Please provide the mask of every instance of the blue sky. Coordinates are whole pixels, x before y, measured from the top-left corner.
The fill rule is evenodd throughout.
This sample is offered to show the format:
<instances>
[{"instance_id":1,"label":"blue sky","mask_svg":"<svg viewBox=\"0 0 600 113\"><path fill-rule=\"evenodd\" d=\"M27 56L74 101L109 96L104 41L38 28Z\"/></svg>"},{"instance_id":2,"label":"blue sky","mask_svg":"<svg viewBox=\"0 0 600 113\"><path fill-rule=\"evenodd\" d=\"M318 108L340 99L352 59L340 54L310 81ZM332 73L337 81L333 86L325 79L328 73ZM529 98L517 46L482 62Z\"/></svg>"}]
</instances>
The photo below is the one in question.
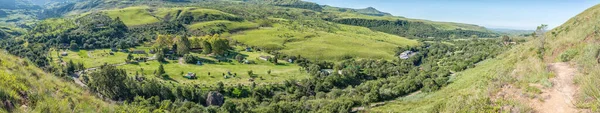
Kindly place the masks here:
<instances>
[{"instance_id":1,"label":"blue sky","mask_svg":"<svg viewBox=\"0 0 600 113\"><path fill-rule=\"evenodd\" d=\"M588 8L600 3L600 0L304 0L318 3L322 5L327 5L339 7L360 8L373 7L381 11L390 13L396 16L403 16L409 18L425 19L429 20L455 22L475 24L484 26L488 28L498 28L519 29L530 30L541 24L547 24L552 28L560 25Z\"/></svg>"}]
</instances>

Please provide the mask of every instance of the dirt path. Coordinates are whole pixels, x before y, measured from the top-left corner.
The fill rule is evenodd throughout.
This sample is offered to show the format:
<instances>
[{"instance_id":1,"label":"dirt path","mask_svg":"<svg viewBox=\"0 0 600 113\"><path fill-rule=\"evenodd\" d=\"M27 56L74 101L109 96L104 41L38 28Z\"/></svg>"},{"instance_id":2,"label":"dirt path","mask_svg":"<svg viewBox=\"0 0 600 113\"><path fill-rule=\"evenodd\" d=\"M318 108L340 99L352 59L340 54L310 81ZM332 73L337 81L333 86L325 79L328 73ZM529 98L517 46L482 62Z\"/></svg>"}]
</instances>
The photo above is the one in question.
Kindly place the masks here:
<instances>
[{"instance_id":1,"label":"dirt path","mask_svg":"<svg viewBox=\"0 0 600 113\"><path fill-rule=\"evenodd\" d=\"M533 108L537 111L541 113L575 113L580 112L574 105L574 96L577 90L577 86L574 85L573 80L575 74L577 70L569 65L568 63L554 63L547 66L556 73L556 77L551 79L553 85L551 88L543 90L543 92L541 95L545 99L542 101L535 101Z\"/></svg>"}]
</instances>

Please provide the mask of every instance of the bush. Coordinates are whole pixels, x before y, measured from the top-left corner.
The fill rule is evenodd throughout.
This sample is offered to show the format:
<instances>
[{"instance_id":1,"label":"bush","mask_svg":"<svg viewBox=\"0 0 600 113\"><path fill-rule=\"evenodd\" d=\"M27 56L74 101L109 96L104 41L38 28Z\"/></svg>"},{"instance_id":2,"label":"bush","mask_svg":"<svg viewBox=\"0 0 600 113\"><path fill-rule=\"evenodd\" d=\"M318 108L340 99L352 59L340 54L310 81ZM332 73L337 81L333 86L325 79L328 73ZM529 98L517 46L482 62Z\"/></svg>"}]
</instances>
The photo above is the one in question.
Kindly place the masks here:
<instances>
[{"instance_id":1,"label":"bush","mask_svg":"<svg viewBox=\"0 0 600 113\"><path fill-rule=\"evenodd\" d=\"M184 54L184 59L186 63L188 63L192 64L197 63L197 62L199 58L195 56L190 54L186 54L185 56Z\"/></svg>"},{"instance_id":2,"label":"bush","mask_svg":"<svg viewBox=\"0 0 600 113\"><path fill-rule=\"evenodd\" d=\"M567 62L574 58L578 53L576 50L575 50L572 49L568 50L563 53L559 56L559 61L563 62Z\"/></svg>"}]
</instances>

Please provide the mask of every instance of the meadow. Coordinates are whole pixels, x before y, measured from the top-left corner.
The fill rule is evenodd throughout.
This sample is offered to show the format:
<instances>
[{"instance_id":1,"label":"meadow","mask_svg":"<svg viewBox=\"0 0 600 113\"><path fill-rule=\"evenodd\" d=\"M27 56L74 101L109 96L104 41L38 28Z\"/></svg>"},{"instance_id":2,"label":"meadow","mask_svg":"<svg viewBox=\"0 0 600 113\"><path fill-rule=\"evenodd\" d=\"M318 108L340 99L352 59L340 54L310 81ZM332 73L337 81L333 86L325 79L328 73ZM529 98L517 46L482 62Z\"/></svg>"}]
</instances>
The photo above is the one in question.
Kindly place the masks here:
<instances>
[{"instance_id":1,"label":"meadow","mask_svg":"<svg viewBox=\"0 0 600 113\"><path fill-rule=\"evenodd\" d=\"M260 56L273 56L266 53L260 52L253 52L237 51L248 59L255 62L255 64L248 64L240 63L234 60L231 62L219 62L215 58L200 54L192 53L192 55L198 56L206 61L201 65L182 63L178 60L167 60L167 62L160 62L153 60L143 62L124 64L128 54L123 52L114 52L114 55L109 55L110 49L98 49L94 50L67 51L68 55L58 57L63 50L59 50L60 52L53 50L49 53L52 57L54 65L60 64L61 59L65 62L73 61L75 63L83 63L86 68L98 67L106 63L115 65L120 64L117 68L125 69L128 73L128 75L135 76L136 74L146 77L154 77L163 78L155 75L155 72L162 63L168 77L164 79L173 82L189 84L214 85L219 82L223 82L227 85L234 85L241 84L248 85L252 83L251 78L258 84L277 84L290 79L302 80L308 78L309 74L302 70L301 67L289 62L281 61L277 64L275 64L259 59ZM197 79L189 79L182 77L189 72L197 74ZM133 54L134 57L153 57L153 54L143 55L137 55ZM139 47L134 50L144 50L148 52L150 48L148 47ZM248 75L248 71L253 71L253 76ZM223 74L227 75L228 79L224 77ZM267 74L270 69L271 73Z\"/></svg>"}]
</instances>

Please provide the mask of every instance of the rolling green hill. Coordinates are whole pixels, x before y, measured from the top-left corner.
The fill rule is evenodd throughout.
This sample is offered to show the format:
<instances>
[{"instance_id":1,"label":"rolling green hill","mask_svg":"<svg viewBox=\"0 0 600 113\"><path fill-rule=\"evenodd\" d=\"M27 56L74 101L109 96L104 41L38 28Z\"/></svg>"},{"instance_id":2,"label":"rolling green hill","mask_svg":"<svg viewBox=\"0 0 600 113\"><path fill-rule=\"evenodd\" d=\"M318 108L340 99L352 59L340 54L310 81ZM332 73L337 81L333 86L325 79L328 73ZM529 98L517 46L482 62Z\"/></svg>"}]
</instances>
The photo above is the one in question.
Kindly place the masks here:
<instances>
[{"instance_id":1,"label":"rolling green hill","mask_svg":"<svg viewBox=\"0 0 600 113\"><path fill-rule=\"evenodd\" d=\"M119 18L128 26L142 25L145 24L154 23L160 21L159 19L152 15L148 11L148 7L141 6L139 7L129 7L121 9L104 11L106 14L112 18Z\"/></svg>"},{"instance_id":2,"label":"rolling green hill","mask_svg":"<svg viewBox=\"0 0 600 113\"><path fill-rule=\"evenodd\" d=\"M377 59L383 59L390 60L395 58L394 50L398 47L415 46L419 43L414 40L410 40L405 38L374 31L365 28L354 26L333 24L332 26L338 26L337 30L330 32L321 31L314 29L308 29L298 30L285 24L278 24L271 28L262 28L260 29L247 31L243 33L233 35L232 39L236 40L251 46L256 46L268 50L281 50L283 53L291 55L300 55L312 59L317 60L340 61L346 59L356 58Z\"/></svg>"}]
</instances>

